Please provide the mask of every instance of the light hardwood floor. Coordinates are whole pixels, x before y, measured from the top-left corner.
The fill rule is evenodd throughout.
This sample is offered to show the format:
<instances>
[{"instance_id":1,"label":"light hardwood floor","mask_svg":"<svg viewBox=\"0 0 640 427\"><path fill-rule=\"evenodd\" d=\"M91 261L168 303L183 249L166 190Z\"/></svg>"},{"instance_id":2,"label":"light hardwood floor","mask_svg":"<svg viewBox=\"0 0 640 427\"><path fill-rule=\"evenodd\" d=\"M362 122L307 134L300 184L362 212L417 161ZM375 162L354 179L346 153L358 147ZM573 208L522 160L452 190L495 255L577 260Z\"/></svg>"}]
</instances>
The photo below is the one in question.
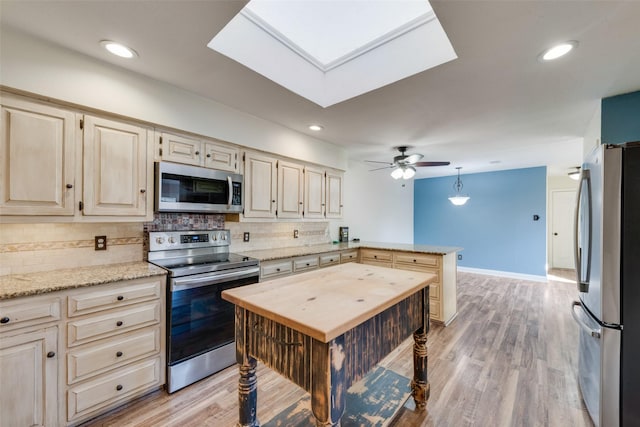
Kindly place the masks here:
<instances>
[{"instance_id":1,"label":"light hardwood floor","mask_svg":"<svg viewBox=\"0 0 640 427\"><path fill-rule=\"evenodd\" d=\"M582 401L576 380L578 327L570 316L570 301L577 296L572 272L555 270L547 283L535 282L458 272L458 316L447 328L433 324L428 336L430 396L426 412L414 412L409 401L392 423L392 427L501 426L593 426ZM233 427L237 421L237 367L230 368L171 395L158 391L85 425L90 426L128 426ZM258 370L258 419L266 421L305 395L304 391L260 364ZM411 338L385 359L384 365L408 377L412 376L412 342Z\"/></svg>"}]
</instances>

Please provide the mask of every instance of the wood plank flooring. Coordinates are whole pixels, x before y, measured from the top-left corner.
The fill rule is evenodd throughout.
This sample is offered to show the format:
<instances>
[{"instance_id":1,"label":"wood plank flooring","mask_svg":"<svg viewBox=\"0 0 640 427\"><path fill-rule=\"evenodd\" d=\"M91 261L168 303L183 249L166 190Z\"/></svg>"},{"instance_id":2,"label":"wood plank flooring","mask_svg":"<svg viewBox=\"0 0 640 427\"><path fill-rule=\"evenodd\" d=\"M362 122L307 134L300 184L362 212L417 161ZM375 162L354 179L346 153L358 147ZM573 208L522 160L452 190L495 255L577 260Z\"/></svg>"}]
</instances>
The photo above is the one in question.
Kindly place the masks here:
<instances>
[{"instance_id":1,"label":"wood plank flooring","mask_svg":"<svg viewBox=\"0 0 640 427\"><path fill-rule=\"evenodd\" d=\"M458 317L446 328L433 323L428 339L431 393L426 412L414 412L410 400L392 423L392 427L525 426L592 427L592 423L581 399L576 379L578 327L570 316L570 301L577 296L572 272L557 270L551 272L550 281L543 283L458 272ZM237 421L237 367L230 368L171 395L158 391L92 421L84 426L125 426L234 427ZM304 391L259 363L258 374L258 419L266 421L305 395ZM408 340L385 359L383 365L408 377L412 376L412 341Z\"/></svg>"}]
</instances>

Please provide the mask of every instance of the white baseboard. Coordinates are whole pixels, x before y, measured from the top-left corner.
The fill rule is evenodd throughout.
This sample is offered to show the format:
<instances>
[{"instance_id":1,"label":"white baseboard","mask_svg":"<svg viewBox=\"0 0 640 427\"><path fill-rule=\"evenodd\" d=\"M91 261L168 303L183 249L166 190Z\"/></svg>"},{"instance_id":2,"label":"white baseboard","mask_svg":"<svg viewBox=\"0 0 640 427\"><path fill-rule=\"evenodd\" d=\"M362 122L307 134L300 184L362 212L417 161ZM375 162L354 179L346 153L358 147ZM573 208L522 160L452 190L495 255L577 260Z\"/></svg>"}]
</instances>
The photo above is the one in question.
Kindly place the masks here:
<instances>
[{"instance_id":1,"label":"white baseboard","mask_svg":"<svg viewBox=\"0 0 640 427\"><path fill-rule=\"evenodd\" d=\"M547 282L548 280L546 276L533 275L510 272L495 270L482 269L458 266L457 270L461 272L466 272L487 275L525 280L541 282Z\"/></svg>"}]
</instances>

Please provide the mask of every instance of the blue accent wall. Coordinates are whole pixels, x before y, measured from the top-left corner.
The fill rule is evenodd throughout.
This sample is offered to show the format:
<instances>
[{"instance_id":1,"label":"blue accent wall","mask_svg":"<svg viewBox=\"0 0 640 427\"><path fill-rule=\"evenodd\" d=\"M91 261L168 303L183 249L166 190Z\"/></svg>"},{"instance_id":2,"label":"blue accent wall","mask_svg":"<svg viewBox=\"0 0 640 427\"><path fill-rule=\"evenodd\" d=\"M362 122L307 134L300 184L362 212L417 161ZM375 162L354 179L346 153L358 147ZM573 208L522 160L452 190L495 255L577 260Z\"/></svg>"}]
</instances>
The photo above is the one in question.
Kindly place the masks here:
<instances>
[{"instance_id":1,"label":"blue accent wall","mask_svg":"<svg viewBox=\"0 0 640 427\"><path fill-rule=\"evenodd\" d=\"M455 193L453 186L456 177L447 177L419 179L414 182L414 243L463 247L463 259L458 261L458 266L542 276L546 275L546 166L495 172L461 175L464 187L462 191L470 196L470 200L463 206L454 206L447 198ZM533 215L539 215L539 220L533 221Z\"/></svg>"},{"instance_id":2,"label":"blue accent wall","mask_svg":"<svg viewBox=\"0 0 640 427\"><path fill-rule=\"evenodd\" d=\"M635 141L640 141L640 91L630 93L602 99L601 126L601 139L603 144L618 144Z\"/></svg>"}]
</instances>

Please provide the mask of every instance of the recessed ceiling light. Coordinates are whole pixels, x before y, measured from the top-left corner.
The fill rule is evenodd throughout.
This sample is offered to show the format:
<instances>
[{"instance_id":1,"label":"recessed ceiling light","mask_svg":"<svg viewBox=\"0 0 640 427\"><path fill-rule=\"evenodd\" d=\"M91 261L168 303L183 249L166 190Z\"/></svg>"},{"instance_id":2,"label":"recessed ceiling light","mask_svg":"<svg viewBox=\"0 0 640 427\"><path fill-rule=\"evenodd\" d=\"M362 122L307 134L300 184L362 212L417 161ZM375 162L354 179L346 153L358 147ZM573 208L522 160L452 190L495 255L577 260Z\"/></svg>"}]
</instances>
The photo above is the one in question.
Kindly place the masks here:
<instances>
[{"instance_id":1,"label":"recessed ceiling light","mask_svg":"<svg viewBox=\"0 0 640 427\"><path fill-rule=\"evenodd\" d=\"M138 56L136 52L132 49L119 43L107 40L102 40L100 43L103 47L111 53L115 55L120 57L129 59Z\"/></svg>"},{"instance_id":2,"label":"recessed ceiling light","mask_svg":"<svg viewBox=\"0 0 640 427\"><path fill-rule=\"evenodd\" d=\"M313 124L311 126L310 124L308 128L313 131L319 131L323 130L323 127L321 125Z\"/></svg>"},{"instance_id":3,"label":"recessed ceiling light","mask_svg":"<svg viewBox=\"0 0 640 427\"><path fill-rule=\"evenodd\" d=\"M540 60L545 61L549 61L557 59L567 54L576 47L577 47L578 43L577 41L568 41L554 46L546 50L541 54L539 56Z\"/></svg>"}]
</instances>

